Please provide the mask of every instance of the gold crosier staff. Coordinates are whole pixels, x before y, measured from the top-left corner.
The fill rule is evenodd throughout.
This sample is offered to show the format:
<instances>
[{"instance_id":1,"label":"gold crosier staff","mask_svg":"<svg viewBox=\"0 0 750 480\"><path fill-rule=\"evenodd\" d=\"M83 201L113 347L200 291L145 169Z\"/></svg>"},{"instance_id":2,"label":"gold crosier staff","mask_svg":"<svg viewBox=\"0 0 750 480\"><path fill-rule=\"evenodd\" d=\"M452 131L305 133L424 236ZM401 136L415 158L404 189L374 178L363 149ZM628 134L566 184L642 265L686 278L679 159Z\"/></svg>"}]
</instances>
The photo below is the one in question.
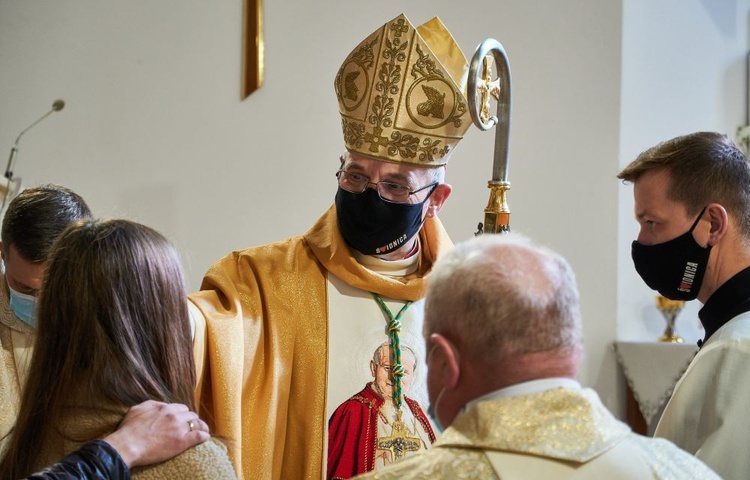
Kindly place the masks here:
<instances>
[{"instance_id":1,"label":"gold crosier staff","mask_svg":"<svg viewBox=\"0 0 750 480\"><path fill-rule=\"evenodd\" d=\"M492 179L488 183L490 198L484 214L484 223L479 223L476 234L487 233L502 233L510 231L510 211L507 203L506 194L510 187L508 179L508 159L511 107L511 73L507 55L503 47L497 40L490 38L483 41L477 49L471 61L468 79L468 99L470 114L474 124L484 132L495 125L495 137L493 171ZM490 54L497 68L498 74L496 79L492 81L492 70L490 60ZM490 102L494 99L497 103L497 115L490 116Z\"/></svg>"}]
</instances>

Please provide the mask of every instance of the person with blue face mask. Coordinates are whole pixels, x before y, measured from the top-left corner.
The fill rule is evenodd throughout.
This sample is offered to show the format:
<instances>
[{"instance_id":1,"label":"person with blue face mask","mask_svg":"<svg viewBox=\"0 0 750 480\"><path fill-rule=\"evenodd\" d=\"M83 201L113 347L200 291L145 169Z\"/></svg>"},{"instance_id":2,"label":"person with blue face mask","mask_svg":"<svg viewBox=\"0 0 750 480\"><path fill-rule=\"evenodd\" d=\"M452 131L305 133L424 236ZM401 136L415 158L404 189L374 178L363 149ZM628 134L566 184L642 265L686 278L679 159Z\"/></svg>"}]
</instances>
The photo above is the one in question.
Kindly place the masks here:
<instances>
[{"instance_id":1,"label":"person with blue face mask","mask_svg":"<svg viewBox=\"0 0 750 480\"><path fill-rule=\"evenodd\" d=\"M33 352L36 322L36 306L44 275L46 262L54 242L67 227L92 216L90 209L82 197L69 189L58 185L49 184L23 190L9 203L4 215L0 232L0 370L0 451L4 450L17 416L20 398ZM149 401L133 407L118 430L104 439L89 444L50 468L31 476L36 479L111 479L130 478L129 467L162 462L207 439L208 426L184 405Z\"/></svg>"},{"instance_id":2,"label":"person with blue face mask","mask_svg":"<svg viewBox=\"0 0 750 480\"><path fill-rule=\"evenodd\" d=\"M2 261L0 272L0 379L0 435L0 446L15 421L18 404L32 353L36 320L36 304L44 274L46 260L54 240L72 223L91 217L91 212L87 204L78 194L58 185L45 185L23 190L9 204L3 218L0 234L0 257Z\"/></svg>"},{"instance_id":3,"label":"person with blue face mask","mask_svg":"<svg viewBox=\"0 0 750 480\"><path fill-rule=\"evenodd\" d=\"M631 248L634 267L648 287L673 300L699 300L703 305L698 314L706 334L699 343L700 349L674 390L655 431L655 436L667 438L702 460L726 479L746 479L750 470L750 456L745 454L744 446L750 439L750 417L745 413L750 400L750 165L745 155L726 135L712 132L696 132L663 142L643 152L618 174L618 178L633 184L635 216L641 228Z\"/></svg>"},{"instance_id":4,"label":"person with blue face mask","mask_svg":"<svg viewBox=\"0 0 750 480\"><path fill-rule=\"evenodd\" d=\"M594 390L582 387L576 379L583 351L582 324L578 292L572 267L561 256L516 233L482 235L459 244L435 264L425 299L424 341L428 348L427 381L432 415L444 430L430 450L361 479L428 479L435 480L462 478L489 480L511 478L588 479L716 479L720 478L696 458L667 441L637 435L608 411Z\"/></svg>"},{"instance_id":5,"label":"person with blue face mask","mask_svg":"<svg viewBox=\"0 0 750 480\"><path fill-rule=\"evenodd\" d=\"M3 252L3 271L9 296L9 306L14 315L32 329L36 327L36 301L43 272L43 264L28 262L21 257L13 246L9 246L7 255ZM22 294L20 290L27 292Z\"/></svg>"}]
</instances>

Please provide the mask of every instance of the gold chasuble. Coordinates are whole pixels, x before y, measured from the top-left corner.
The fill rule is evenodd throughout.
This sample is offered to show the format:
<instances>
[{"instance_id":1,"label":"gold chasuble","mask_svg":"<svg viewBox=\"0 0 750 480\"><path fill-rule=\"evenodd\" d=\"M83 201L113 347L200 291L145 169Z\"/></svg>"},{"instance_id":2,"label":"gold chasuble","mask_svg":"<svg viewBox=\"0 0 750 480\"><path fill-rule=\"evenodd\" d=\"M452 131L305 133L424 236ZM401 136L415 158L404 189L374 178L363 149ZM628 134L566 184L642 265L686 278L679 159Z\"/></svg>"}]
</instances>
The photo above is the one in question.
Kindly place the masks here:
<instances>
[{"instance_id":1,"label":"gold chasuble","mask_svg":"<svg viewBox=\"0 0 750 480\"><path fill-rule=\"evenodd\" d=\"M430 271L435 260L453 245L438 219L427 218L420 232L420 257L417 272L404 277L390 277L378 274L357 262L338 231L335 207L331 207L306 234L279 242L231 253L211 267L204 278L200 291L189 296L205 320L196 318L196 360L199 382L197 392L201 416L210 424L212 433L227 440L230 456L241 479L313 479L325 476L327 431L326 395L329 369L328 360L329 325L327 295L329 272L352 287L392 299L416 301L423 297L426 289L425 275Z\"/></svg>"}]
</instances>

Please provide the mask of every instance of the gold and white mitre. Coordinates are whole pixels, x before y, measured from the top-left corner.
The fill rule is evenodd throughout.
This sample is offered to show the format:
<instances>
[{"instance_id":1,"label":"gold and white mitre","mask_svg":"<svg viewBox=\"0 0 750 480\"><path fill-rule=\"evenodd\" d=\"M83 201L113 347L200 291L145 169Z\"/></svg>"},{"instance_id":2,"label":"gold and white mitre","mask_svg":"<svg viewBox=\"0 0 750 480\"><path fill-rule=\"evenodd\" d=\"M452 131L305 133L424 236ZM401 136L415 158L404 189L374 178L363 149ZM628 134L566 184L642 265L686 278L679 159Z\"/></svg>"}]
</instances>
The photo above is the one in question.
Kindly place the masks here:
<instances>
[{"instance_id":1,"label":"gold and white mitre","mask_svg":"<svg viewBox=\"0 0 750 480\"><path fill-rule=\"evenodd\" d=\"M378 29L363 41L349 54L337 73L334 84L339 105L346 148L351 152L391 162L413 164L423 166L438 166L446 164L453 150L472 123L467 111L466 84L468 73L467 60L450 33L437 17L416 28L401 14Z\"/></svg>"}]
</instances>

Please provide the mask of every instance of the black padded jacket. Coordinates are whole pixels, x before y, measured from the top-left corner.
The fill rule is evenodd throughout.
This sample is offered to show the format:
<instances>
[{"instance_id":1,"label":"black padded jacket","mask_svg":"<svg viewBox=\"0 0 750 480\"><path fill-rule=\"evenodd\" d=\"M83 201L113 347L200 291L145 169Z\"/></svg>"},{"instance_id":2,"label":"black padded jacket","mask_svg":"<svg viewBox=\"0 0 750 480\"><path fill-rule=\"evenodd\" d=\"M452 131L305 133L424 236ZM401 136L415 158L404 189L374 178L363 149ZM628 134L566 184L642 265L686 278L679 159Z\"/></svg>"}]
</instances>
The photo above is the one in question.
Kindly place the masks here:
<instances>
[{"instance_id":1,"label":"black padded jacket","mask_svg":"<svg viewBox=\"0 0 750 480\"><path fill-rule=\"evenodd\" d=\"M59 462L25 478L28 480L131 480L130 472L117 451L107 443L101 440L95 440L84 445L78 450L66 456Z\"/></svg>"}]
</instances>

